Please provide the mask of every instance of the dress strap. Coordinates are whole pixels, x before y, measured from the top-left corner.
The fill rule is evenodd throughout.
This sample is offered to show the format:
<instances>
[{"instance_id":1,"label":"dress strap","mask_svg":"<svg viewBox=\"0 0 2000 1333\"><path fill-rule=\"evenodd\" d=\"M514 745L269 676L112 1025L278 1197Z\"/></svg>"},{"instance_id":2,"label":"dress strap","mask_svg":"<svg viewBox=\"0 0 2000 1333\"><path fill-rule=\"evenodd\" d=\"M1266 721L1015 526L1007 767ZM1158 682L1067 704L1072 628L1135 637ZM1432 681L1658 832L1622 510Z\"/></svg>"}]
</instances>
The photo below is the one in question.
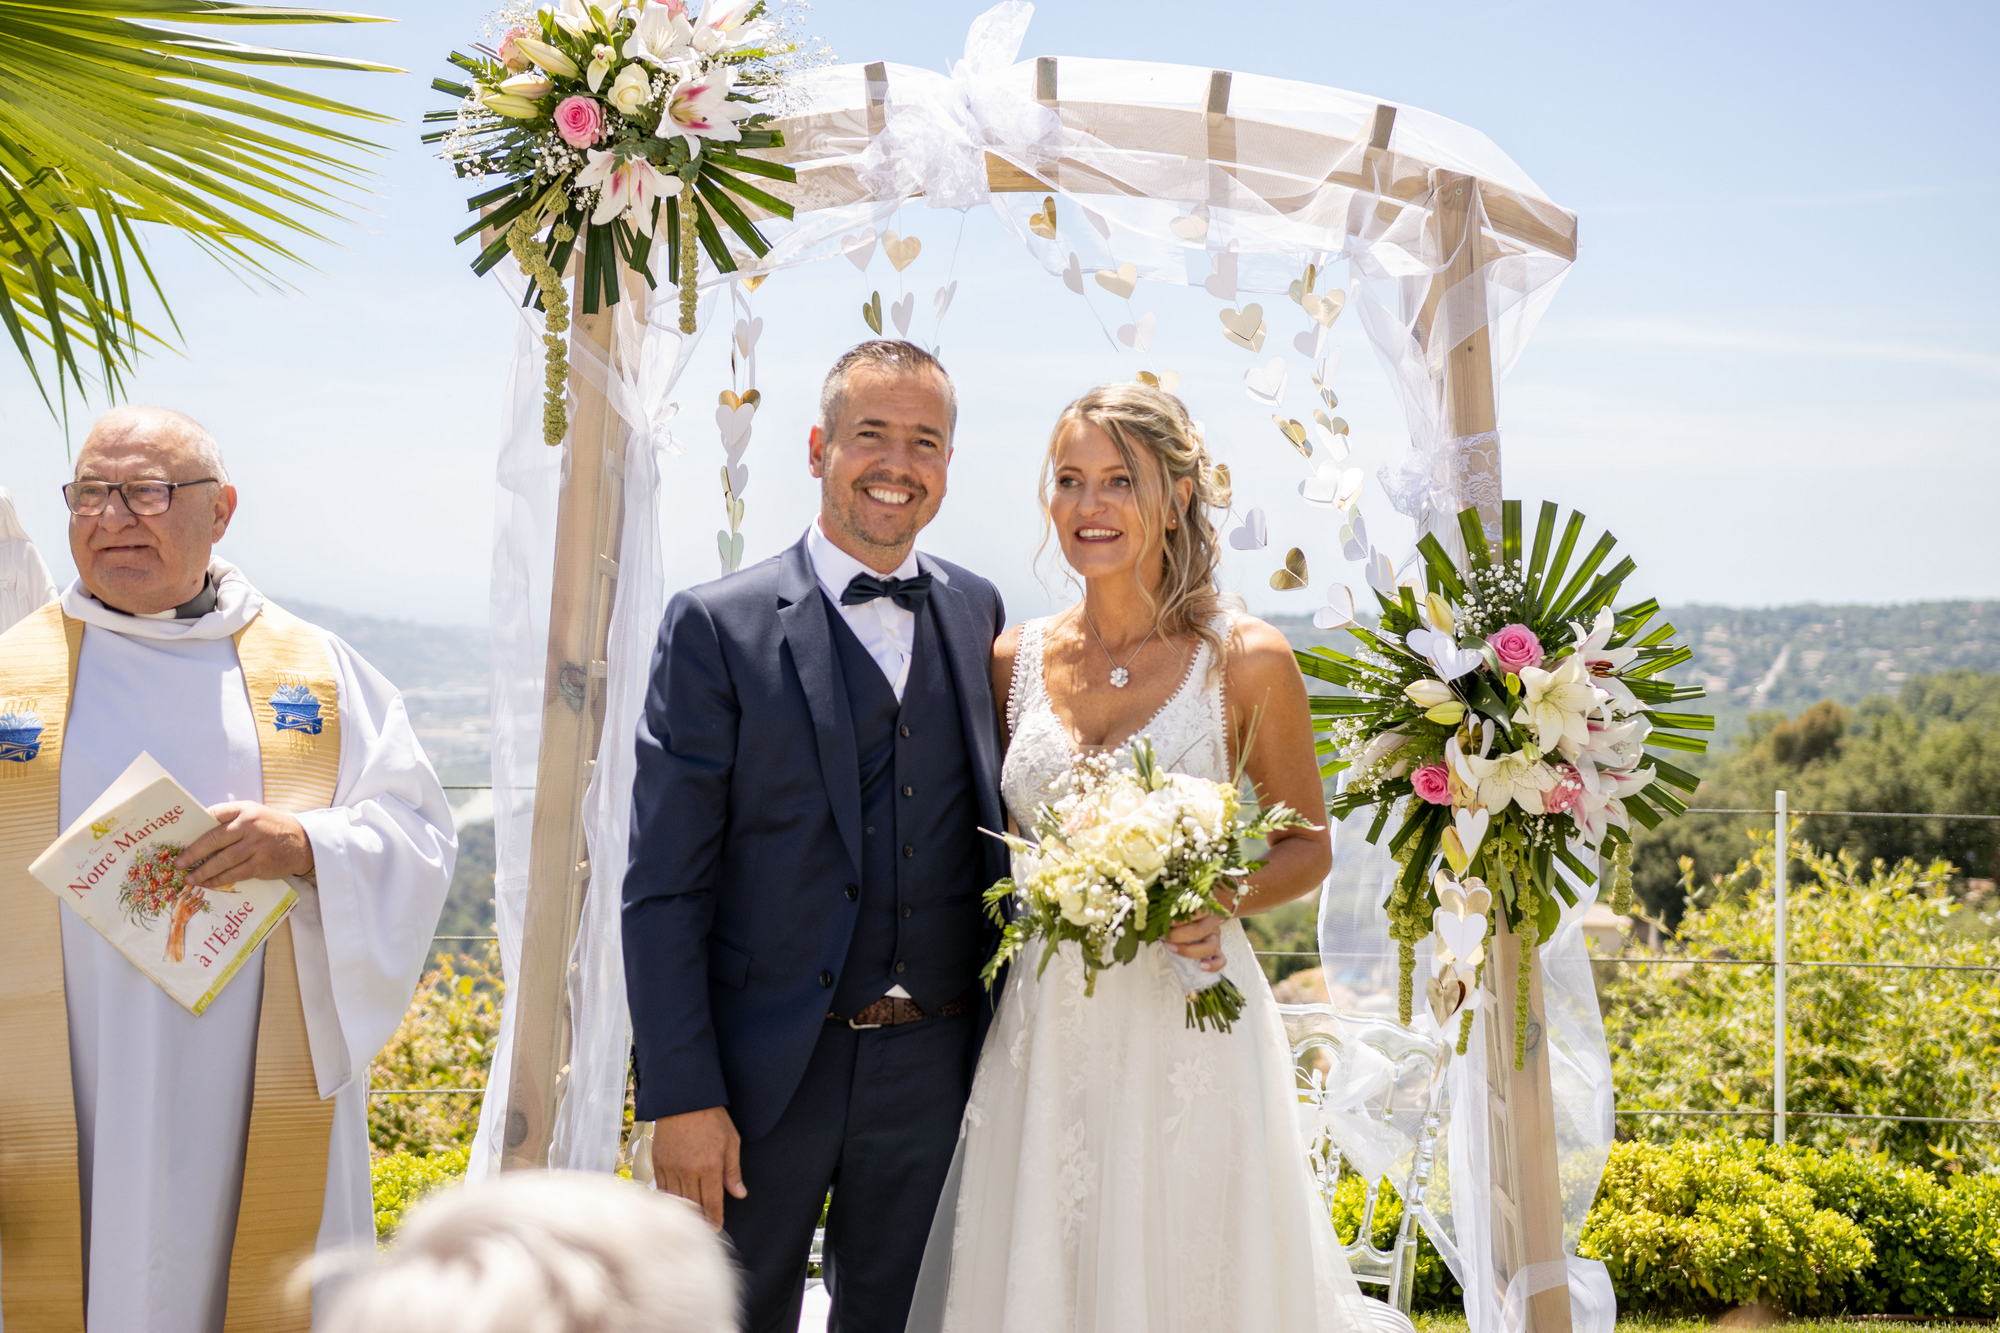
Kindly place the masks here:
<instances>
[{"instance_id":1,"label":"dress strap","mask_svg":"<svg viewBox=\"0 0 2000 1333\"><path fill-rule=\"evenodd\" d=\"M1007 704L1007 723L1010 736L1018 731L1020 715L1046 690L1043 672L1044 633L1047 623L1046 618L1023 622L1020 630L1011 676Z\"/></svg>"}]
</instances>

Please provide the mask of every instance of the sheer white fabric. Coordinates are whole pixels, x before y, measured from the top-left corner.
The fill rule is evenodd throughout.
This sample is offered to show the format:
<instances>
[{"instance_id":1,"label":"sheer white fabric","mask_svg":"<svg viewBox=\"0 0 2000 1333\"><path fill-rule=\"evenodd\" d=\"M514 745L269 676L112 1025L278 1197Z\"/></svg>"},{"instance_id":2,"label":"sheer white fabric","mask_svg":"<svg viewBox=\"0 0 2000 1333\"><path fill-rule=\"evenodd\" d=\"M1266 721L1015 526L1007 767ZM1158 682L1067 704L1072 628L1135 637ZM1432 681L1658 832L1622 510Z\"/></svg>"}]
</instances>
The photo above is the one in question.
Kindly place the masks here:
<instances>
[{"instance_id":1,"label":"sheer white fabric","mask_svg":"<svg viewBox=\"0 0 2000 1333\"><path fill-rule=\"evenodd\" d=\"M47 568L17 515L7 490L0 486L0 632L54 597L55 590Z\"/></svg>"},{"instance_id":2,"label":"sheer white fabric","mask_svg":"<svg viewBox=\"0 0 2000 1333\"><path fill-rule=\"evenodd\" d=\"M939 1208L944 1237L934 1234L922 1289L946 1288L941 1320L920 1303L910 1329L954 1333L1212 1333L1221 1329L1258 1329L1276 1333L1346 1333L1366 1327L1363 1304L1304 1162L1288 1048L1275 1004L1239 922L1225 926L1226 973L1248 997L1245 1014L1226 1035L1186 1028L1183 990L1162 945L1146 946L1134 962L1102 972L1088 998L1076 945L1062 944L1041 975L1041 950L1034 946L1013 967L975 1078L954 1171L957 1187ZM1081 755L1045 689L1041 667L1044 621L1023 628L1009 705L1013 738L1003 766L1003 790L1015 825L1025 827ZM1141 730L1169 767L1219 781L1229 777L1220 673L1204 643L1180 688Z\"/></svg>"}]
</instances>

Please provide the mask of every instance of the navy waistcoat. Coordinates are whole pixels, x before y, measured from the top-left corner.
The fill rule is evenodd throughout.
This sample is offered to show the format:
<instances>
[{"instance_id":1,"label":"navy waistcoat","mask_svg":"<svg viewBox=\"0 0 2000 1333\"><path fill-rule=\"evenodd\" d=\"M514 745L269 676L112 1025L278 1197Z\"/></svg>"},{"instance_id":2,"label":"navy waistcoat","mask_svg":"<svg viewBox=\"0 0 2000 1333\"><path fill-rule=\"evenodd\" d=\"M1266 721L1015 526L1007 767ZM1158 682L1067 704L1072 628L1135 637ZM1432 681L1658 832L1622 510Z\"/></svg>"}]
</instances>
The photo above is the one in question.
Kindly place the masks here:
<instances>
[{"instance_id":1,"label":"navy waistcoat","mask_svg":"<svg viewBox=\"0 0 2000 1333\"><path fill-rule=\"evenodd\" d=\"M854 908L858 916L833 1000L833 1011L850 1016L899 984L930 1014L977 983L984 937L980 906L986 862L977 795L959 704L931 606L927 604L915 616L914 652L901 704L881 669L829 601L828 614L854 732L862 798L862 875Z\"/></svg>"}]
</instances>

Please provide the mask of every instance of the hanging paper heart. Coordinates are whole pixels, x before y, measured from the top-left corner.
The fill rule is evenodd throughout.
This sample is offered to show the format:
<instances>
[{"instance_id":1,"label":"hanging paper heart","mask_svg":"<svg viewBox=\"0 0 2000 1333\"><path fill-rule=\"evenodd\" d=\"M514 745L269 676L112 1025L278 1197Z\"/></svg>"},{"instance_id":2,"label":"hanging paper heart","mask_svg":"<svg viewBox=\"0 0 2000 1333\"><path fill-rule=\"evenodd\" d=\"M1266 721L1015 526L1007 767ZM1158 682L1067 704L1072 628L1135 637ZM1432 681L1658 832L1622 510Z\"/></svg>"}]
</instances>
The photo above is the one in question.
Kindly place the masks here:
<instances>
[{"instance_id":1,"label":"hanging paper heart","mask_svg":"<svg viewBox=\"0 0 2000 1333\"><path fill-rule=\"evenodd\" d=\"M1355 603L1352 591L1344 584L1336 583L1329 588L1325 604L1314 613L1313 622L1316 627L1323 630L1335 630L1355 623L1353 613Z\"/></svg>"},{"instance_id":2,"label":"hanging paper heart","mask_svg":"<svg viewBox=\"0 0 2000 1333\"><path fill-rule=\"evenodd\" d=\"M1448 968L1430 978L1427 984L1426 995L1428 1006L1439 1027L1443 1027L1462 1006L1468 991L1467 986Z\"/></svg>"},{"instance_id":3,"label":"hanging paper heart","mask_svg":"<svg viewBox=\"0 0 2000 1333\"><path fill-rule=\"evenodd\" d=\"M1341 469L1335 462L1328 460L1320 462L1310 477L1300 484L1299 492L1308 503L1345 509L1350 507L1358 496L1364 483L1364 473L1358 468Z\"/></svg>"},{"instance_id":4,"label":"hanging paper heart","mask_svg":"<svg viewBox=\"0 0 2000 1333\"><path fill-rule=\"evenodd\" d=\"M1238 257L1234 251L1225 251L1214 254L1212 274L1203 282L1204 289L1212 296L1221 301L1234 302L1238 292Z\"/></svg>"},{"instance_id":5,"label":"hanging paper heart","mask_svg":"<svg viewBox=\"0 0 2000 1333\"><path fill-rule=\"evenodd\" d=\"M732 572L740 565L744 547L744 538L741 532L718 531L715 535L724 573Z\"/></svg>"},{"instance_id":6,"label":"hanging paper heart","mask_svg":"<svg viewBox=\"0 0 2000 1333\"><path fill-rule=\"evenodd\" d=\"M1098 270L1095 274L1095 279L1100 286L1121 298L1129 298L1136 286L1137 278L1136 264L1127 262L1121 264L1115 269Z\"/></svg>"},{"instance_id":7,"label":"hanging paper heart","mask_svg":"<svg viewBox=\"0 0 2000 1333\"><path fill-rule=\"evenodd\" d=\"M1139 317L1136 323L1121 325L1117 332L1118 340L1136 351L1143 352L1148 350L1152 341L1158 317L1152 312L1147 312Z\"/></svg>"},{"instance_id":8,"label":"hanging paper heart","mask_svg":"<svg viewBox=\"0 0 2000 1333\"><path fill-rule=\"evenodd\" d=\"M725 451L732 463L737 462L750 437L752 421L756 410L754 406L744 405L732 406L725 404L717 407L715 418Z\"/></svg>"},{"instance_id":9,"label":"hanging paper heart","mask_svg":"<svg viewBox=\"0 0 2000 1333\"><path fill-rule=\"evenodd\" d=\"M1176 393L1179 386L1180 378L1177 371L1154 372L1141 369L1135 376L1137 380L1168 393Z\"/></svg>"},{"instance_id":10,"label":"hanging paper heart","mask_svg":"<svg viewBox=\"0 0 2000 1333\"><path fill-rule=\"evenodd\" d=\"M1343 418L1330 415L1315 408L1314 415L1315 421L1331 434L1340 435L1346 435L1350 433L1349 423Z\"/></svg>"},{"instance_id":11,"label":"hanging paper heart","mask_svg":"<svg viewBox=\"0 0 2000 1333\"><path fill-rule=\"evenodd\" d=\"M732 410L742 406L747 406L753 409L761 405L761 391L752 388L739 395L734 390L724 390L718 396L718 405Z\"/></svg>"},{"instance_id":12,"label":"hanging paper heart","mask_svg":"<svg viewBox=\"0 0 2000 1333\"><path fill-rule=\"evenodd\" d=\"M1311 375L1312 383L1324 402L1327 409L1331 411L1338 408L1338 398L1323 376L1322 372L1316 372Z\"/></svg>"},{"instance_id":13,"label":"hanging paper heart","mask_svg":"<svg viewBox=\"0 0 2000 1333\"><path fill-rule=\"evenodd\" d=\"M1317 266L1309 262L1302 277L1292 282L1288 288L1288 295L1293 302L1303 303L1313 293L1316 282Z\"/></svg>"},{"instance_id":14,"label":"hanging paper heart","mask_svg":"<svg viewBox=\"0 0 2000 1333\"><path fill-rule=\"evenodd\" d=\"M1269 582L1272 589L1280 591L1292 591L1306 587L1308 582L1308 571L1306 557L1300 548L1292 548L1287 552L1283 567L1271 575Z\"/></svg>"},{"instance_id":15,"label":"hanging paper heart","mask_svg":"<svg viewBox=\"0 0 2000 1333\"><path fill-rule=\"evenodd\" d=\"M1464 917L1483 917L1491 904L1491 894L1482 880L1476 878L1454 881L1440 869L1433 874L1434 889L1441 907L1452 914Z\"/></svg>"},{"instance_id":16,"label":"hanging paper heart","mask_svg":"<svg viewBox=\"0 0 2000 1333\"><path fill-rule=\"evenodd\" d=\"M1253 367L1245 372L1244 381L1247 392L1252 398L1275 407L1282 397L1287 381L1287 365L1283 358L1275 357L1261 366Z\"/></svg>"},{"instance_id":17,"label":"hanging paper heart","mask_svg":"<svg viewBox=\"0 0 2000 1333\"><path fill-rule=\"evenodd\" d=\"M1322 424L1324 420L1323 414L1315 413L1315 420L1310 429L1310 436L1316 448L1325 454L1330 461L1338 462L1345 459L1351 451L1349 437L1344 434L1333 434Z\"/></svg>"},{"instance_id":18,"label":"hanging paper heart","mask_svg":"<svg viewBox=\"0 0 2000 1333\"><path fill-rule=\"evenodd\" d=\"M1294 336L1292 344L1300 355L1310 360L1317 360L1321 354L1326 335L1325 330L1316 325Z\"/></svg>"},{"instance_id":19,"label":"hanging paper heart","mask_svg":"<svg viewBox=\"0 0 2000 1333\"><path fill-rule=\"evenodd\" d=\"M1367 541L1365 520L1361 512L1357 510L1349 514L1339 534L1342 545L1343 558L1352 562L1359 562L1366 559L1369 549Z\"/></svg>"},{"instance_id":20,"label":"hanging paper heart","mask_svg":"<svg viewBox=\"0 0 2000 1333\"><path fill-rule=\"evenodd\" d=\"M1344 309L1347 293L1337 290L1321 296L1308 295L1301 303L1308 315L1322 328L1330 327Z\"/></svg>"},{"instance_id":21,"label":"hanging paper heart","mask_svg":"<svg viewBox=\"0 0 2000 1333\"><path fill-rule=\"evenodd\" d=\"M742 495L747 491L748 479L748 466L737 461L726 465L722 470L723 486L727 494Z\"/></svg>"},{"instance_id":22,"label":"hanging paper heart","mask_svg":"<svg viewBox=\"0 0 2000 1333\"><path fill-rule=\"evenodd\" d=\"M1248 551L1263 549L1268 543L1267 520L1262 508L1253 508L1244 515L1243 522L1229 534L1228 543L1234 549Z\"/></svg>"},{"instance_id":23,"label":"hanging paper heart","mask_svg":"<svg viewBox=\"0 0 2000 1333\"><path fill-rule=\"evenodd\" d=\"M1304 426L1295 419L1285 419L1273 413L1271 419L1288 443L1303 457L1311 458L1311 446L1308 441Z\"/></svg>"},{"instance_id":24,"label":"hanging paper heart","mask_svg":"<svg viewBox=\"0 0 2000 1333\"><path fill-rule=\"evenodd\" d=\"M1062 276L1064 283L1074 294L1084 295L1083 278L1078 255L1071 252Z\"/></svg>"},{"instance_id":25,"label":"hanging paper heart","mask_svg":"<svg viewBox=\"0 0 2000 1333\"><path fill-rule=\"evenodd\" d=\"M920 238L901 236L891 231L884 233L882 240L882 250L897 272L905 271L917 258L922 248Z\"/></svg>"},{"instance_id":26,"label":"hanging paper heart","mask_svg":"<svg viewBox=\"0 0 2000 1333\"><path fill-rule=\"evenodd\" d=\"M733 340L739 355L747 357L761 337L764 323L761 317L753 319L739 319L734 327Z\"/></svg>"},{"instance_id":27,"label":"hanging paper heart","mask_svg":"<svg viewBox=\"0 0 2000 1333\"><path fill-rule=\"evenodd\" d=\"M845 255L858 270L865 270L873 258L879 234L871 228L865 232L842 237L842 245Z\"/></svg>"},{"instance_id":28,"label":"hanging paper heart","mask_svg":"<svg viewBox=\"0 0 2000 1333\"><path fill-rule=\"evenodd\" d=\"M880 336L883 328L882 315L882 302L879 291L871 293L869 300L862 305L862 315L868 326L876 335Z\"/></svg>"},{"instance_id":29,"label":"hanging paper heart","mask_svg":"<svg viewBox=\"0 0 2000 1333\"><path fill-rule=\"evenodd\" d=\"M1475 809L1461 809L1454 811L1453 826L1458 836L1459 843L1468 864L1476 855L1489 829L1491 818L1489 812L1483 808Z\"/></svg>"},{"instance_id":30,"label":"hanging paper heart","mask_svg":"<svg viewBox=\"0 0 2000 1333\"><path fill-rule=\"evenodd\" d=\"M739 274L739 280L742 284L746 292L753 293L758 290L768 278L769 273Z\"/></svg>"},{"instance_id":31,"label":"hanging paper heart","mask_svg":"<svg viewBox=\"0 0 2000 1333\"><path fill-rule=\"evenodd\" d=\"M728 514L732 531L739 529L745 512L745 502L739 497L732 495L726 499L725 507Z\"/></svg>"},{"instance_id":32,"label":"hanging paper heart","mask_svg":"<svg viewBox=\"0 0 2000 1333\"><path fill-rule=\"evenodd\" d=\"M1052 196L1045 196L1039 209L1028 217L1027 225L1034 234L1045 239L1054 239L1056 232L1056 215L1055 202Z\"/></svg>"},{"instance_id":33,"label":"hanging paper heart","mask_svg":"<svg viewBox=\"0 0 2000 1333\"><path fill-rule=\"evenodd\" d=\"M934 294L934 308L937 318L941 320L950 306L955 296L958 285L954 279Z\"/></svg>"},{"instance_id":34,"label":"hanging paper heart","mask_svg":"<svg viewBox=\"0 0 2000 1333\"><path fill-rule=\"evenodd\" d=\"M1441 953L1448 954L1451 961L1469 967L1476 967L1480 959L1481 946L1485 936L1487 924L1485 917L1461 915L1441 907L1433 911L1433 928L1442 946Z\"/></svg>"},{"instance_id":35,"label":"hanging paper heart","mask_svg":"<svg viewBox=\"0 0 2000 1333\"><path fill-rule=\"evenodd\" d=\"M1240 309L1226 309L1217 313L1225 329L1226 337L1233 343L1252 351L1260 351L1266 335L1266 327L1262 306L1253 302Z\"/></svg>"},{"instance_id":36,"label":"hanging paper heart","mask_svg":"<svg viewBox=\"0 0 2000 1333\"><path fill-rule=\"evenodd\" d=\"M914 293L905 293L903 297L894 302L890 309L891 321L898 332L899 336L907 337L914 310Z\"/></svg>"},{"instance_id":37,"label":"hanging paper heart","mask_svg":"<svg viewBox=\"0 0 2000 1333\"><path fill-rule=\"evenodd\" d=\"M1397 586L1394 567L1389 557L1378 549L1370 547L1366 574L1370 586L1387 598L1395 596Z\"/></svg>"},{"instance_id":38,"label":"hanging paper heart","mask_svg":"<svg viewBox=\"0 0 2000 1333\"><path fill-rule=\"evenodd\" d=\"M1442 680L1448 682L1466 674L1480 666L1484 660L1482 653L1475 649L1460 649L1453 637L1425 626L1420 626L1405 632L1404 639L1407 646L1430 662Z\"/></svg>"},{"instance_id":39,"label":"hanging paper heart","mask_svg":"<svg viewBox=\"0 0 2000 1333\"><path fill-rule=\"evenodd\" d=\"M1192 242L1197 242L1206 238L1209 227L1209 220L1204 206L1197 208L1193 213L1176 217L1169 224L1171 232L1179 238Z\"/></svg>"}]
</instances>

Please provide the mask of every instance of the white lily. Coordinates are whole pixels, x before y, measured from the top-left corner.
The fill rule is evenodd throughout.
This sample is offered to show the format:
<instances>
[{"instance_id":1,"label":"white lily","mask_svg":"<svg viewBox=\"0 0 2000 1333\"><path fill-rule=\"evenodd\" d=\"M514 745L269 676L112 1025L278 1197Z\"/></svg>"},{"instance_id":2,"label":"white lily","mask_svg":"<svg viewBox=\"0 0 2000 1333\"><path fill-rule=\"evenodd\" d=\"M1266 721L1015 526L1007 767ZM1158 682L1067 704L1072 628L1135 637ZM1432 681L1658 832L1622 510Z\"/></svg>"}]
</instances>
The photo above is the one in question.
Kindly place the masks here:
<instances>
[{"instance_id":1,"label":"white lily","mask_svg":"<svg viewBox=\"0 0 2000 1333\"><path fill-rule=\"evenodd\" d=\"M626 43L627 54L665 68L687 56L694 30L684 6L650 2L641 9L635 30Z\"/></svg>"},{"instance_id":2,"label":"white lily","mask_svg":"<svg viewBox=\"0 0 2000 1333\"><path fill-rule=\"evenodd\" d=\"M598 16L584 0L561 0L550 12L556 25L573 36L584 37L600 34Z\"/></svg>"},{"instance_id":3,"label":"white lily","mask_svg":"<svg viewBox=\"0 0 2000 1333\"><path fill-rule=\"evenodd\" d=\"M1598 845L1610 827L1627 827L1624 800L1649 786L1654 777L1653 769L1645 768L1630 772L1604 772L1578 765L1578 773L1583 785L1576 802L1569 812L1584 840L1592 846Z\"/></svg>"},{"instance_id":4,"label":"white lily","mask_svg":"<svg viewBox=\"0 0 2000 1333\"><path fill-rule=\"evenodd\" d=\"M1517 804L1527 813L1544 814L1543 795L1555 785L1557 776L1542 760L1541 751L1531 746L1522 750L1502 754L1491 759L1465 755L1464 762L1472 777L1478 806L1496 815L1510 804Z\"/></svg>"},{"instance_id":5,"label":"white lily","mask_svg":"<svg viewBox=\"0 0 2000 1333\"><path fill-rule=\"evenodd\" d=\"M1522 707L1515 712L1513 721L1529 724L1535 731L1535 744L1544 751L1559 750L1571 757L1589 743L1589 717L1601 708L1601 695L1585 670L1582 660L1572 653L1553 671L1525 666L1519 674L1523 689Z\"/></svg>"},{"instance_id":6,"label":"white lily","mask_svg":"<svg viewBox=\"0 0 2000 1333\"><path fill-rule=\"evenodd\" d=\"M680 82L670 94L658 128L659 137L670 138L677 134L685 140L691 153L700 153L700 139L733 143L742 137L737 120L754 113L754 105L746 102L730 102L729 96L734 80L734 72L726 66L713 69L709 74Z\"/></svg>"},{"instance_id":7,"label":"white lily","mask_svg":"<svg viewBox=\"0 0 2000 1333\"><path fill-rule=\"evenodd\" d=\"M538 39L523 36L515 39L515 49L542 69L557 77L576 78L580 72L574 62L560 49Z\"/></svg>"},{"instance_id":8,"label":"white lily","mask_svg":"<svg viewBox=\"0 0 2000 1333\"><path fill-rule=\"evenodd\" d=\"M1408 699L1420 707L1428 709L1453 701L1456 697L1452 689L1441 681L1427 679L1413 682L1402 691Z\"/></svg>"},{"instance_id":9,"label":"white lily","mask_svg":"<svg viewBox=\"0 0 2000 1333\"><path fill-rule=\"evenodd\" d=\"M759 0L717 0L707 7L695 28L692 40L694 47L704 55L715 56L755 47L767 39L775 30L775 25L762 20L750 22L748 16Z\"/></svg>"},{"instance_id":10,"label":"white lily","mask_svg":"<svg viewBox=\"0 0 2000 1333\"><path fill-rule=\"evenodd\" d=\"M1600 610L1587 634L1580 622L1570 622L1577 637L1574 653L1582 662L1596 685L1609 695L1614 713L1629 714L1639 712L1643 706L1619 675L1637 658L1639 650L1633 646L1614 648L1607 646L1615 631L1615 618L1610 608Z\"/></svg>"},{"instance_id":11,"label":"white lily","mask_svg":"<svg viewBox=\"0 0 2000 1333\"><path fill-rule=\"evenodd\" d=\"M613 48L604 44L597 44L593 48L591 61L585 70L585 78L590 91L595 94L601 91L604 81L611 69L615 56Z\"/></svg>"},{"instance_id":12,"label":"white lily","mask_svg":"<svg viewBox=\"0 0 2000 1333\"><path fill-rule=\"evenodd\" d=\"M635 157L622 160L614 151L592 149L587 152L588 163L575 177L576 186L600 188L600 200L591 218L592 225L600 225L622 216L642 233L650 235L653 230L652 207L655 200L668 191L673 179L642 158Z\"/></svg>"},{"instance_id":13,"label":"white lily","mask_svg":"<svg viewBox=\"0 0 2000 1333\"><path fill-rule=\"evenodd\" d=\"M1587 723L1588 740L1571 755L1581 770L1585 768L1621 771L1635 769L1644 759L1644 744L1653 727L1643 713L1613 721L1594 718Z\"/></svg>"},{"instance_id":14,"label":"white lily","mask_svg":"<svg viewBox=\"0 0 2000 1333\"><path fill-rule=\"evenodd\" d=\"M533 102L546 97L553 91L553 83L547 75L537 71L530 71L511 76L501 81L498 87L503 94Z\"/></svg>"},{"instance_id":15,"label":"white lily","mask_svg":"<svg viewBox=\"0 0 2000 1333\"><path fill-rule=\"evenodd\" d=\"M1351 762L1356 772L1365 772L1406 744L1410 738L1401 732L1388 731L1373 736ZM1392 778L1401 776L1409 770L1409 762L1403 759L1385 772L1383 776Z\"/></svg>"}]
</instances>

